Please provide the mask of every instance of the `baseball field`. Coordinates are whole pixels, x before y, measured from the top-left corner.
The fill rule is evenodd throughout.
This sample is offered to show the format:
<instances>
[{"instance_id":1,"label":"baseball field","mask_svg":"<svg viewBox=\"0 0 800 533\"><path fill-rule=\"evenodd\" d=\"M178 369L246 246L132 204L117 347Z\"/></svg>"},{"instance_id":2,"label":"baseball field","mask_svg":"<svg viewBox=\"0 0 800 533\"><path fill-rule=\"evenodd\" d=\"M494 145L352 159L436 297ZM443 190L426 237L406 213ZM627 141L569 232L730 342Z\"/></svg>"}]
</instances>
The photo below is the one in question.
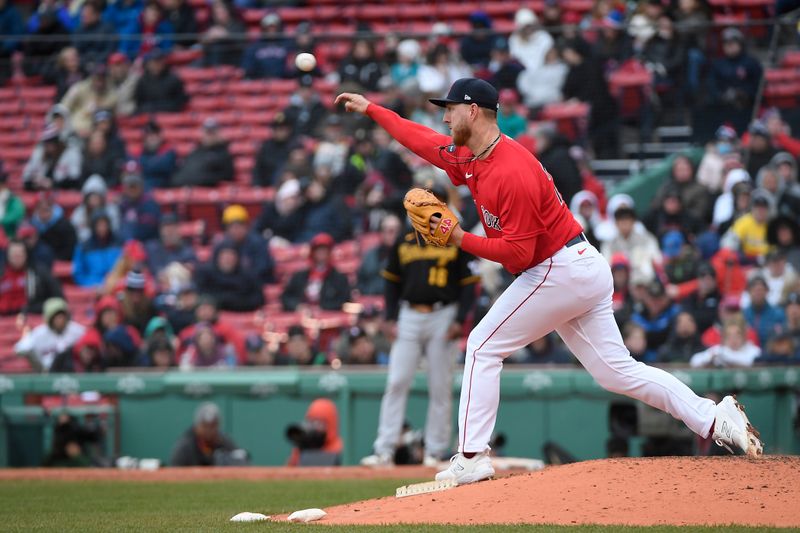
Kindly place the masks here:
<instances>
[{"instance_id":1,"label":"baseball field","mask_svg":"<svg viewBox=\"0 0 800 533\"><path fill-rule=\"evenodd\" d=\"M800 458L776 456L753 461L741 457L632 459L591 461L549 468L539 472L506 474L491 481L430 494L397 499L393 496L396 486L430 478L431 470L420 468L365 469L361 468L319 469L245 468L161 470L153 472L110 470L0 470L0 531L234 531L297 532L309 527L314 531L382 532L429 532L462 531L476 532L609 531L745 531L800 530ZM329 515L316 524L287 524L286 513L310 507L324 508ZM244 510L271 515L275 521L244 524L230 523L228 518Z\"/></svg>"}]
</instances>

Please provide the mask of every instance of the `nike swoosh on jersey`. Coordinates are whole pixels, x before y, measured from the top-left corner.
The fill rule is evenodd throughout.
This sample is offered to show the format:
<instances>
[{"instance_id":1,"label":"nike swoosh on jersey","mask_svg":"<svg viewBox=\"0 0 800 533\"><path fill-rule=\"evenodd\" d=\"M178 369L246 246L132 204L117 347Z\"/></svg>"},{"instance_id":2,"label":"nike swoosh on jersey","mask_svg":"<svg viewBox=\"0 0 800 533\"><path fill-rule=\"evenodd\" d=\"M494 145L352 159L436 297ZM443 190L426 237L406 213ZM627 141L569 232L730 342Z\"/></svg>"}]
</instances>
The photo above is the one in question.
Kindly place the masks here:
<instances>
[{"instance_id":1,"label":"nike swoosh on jersey","mask_svg":"<svg viewBox=\"0 0 800 533\"><path fill-rule=\"evenodd\" d=\"M473 175L473 173L466 173L465 176L466 179L470 179Z\"/></svg>"}]
</instances>

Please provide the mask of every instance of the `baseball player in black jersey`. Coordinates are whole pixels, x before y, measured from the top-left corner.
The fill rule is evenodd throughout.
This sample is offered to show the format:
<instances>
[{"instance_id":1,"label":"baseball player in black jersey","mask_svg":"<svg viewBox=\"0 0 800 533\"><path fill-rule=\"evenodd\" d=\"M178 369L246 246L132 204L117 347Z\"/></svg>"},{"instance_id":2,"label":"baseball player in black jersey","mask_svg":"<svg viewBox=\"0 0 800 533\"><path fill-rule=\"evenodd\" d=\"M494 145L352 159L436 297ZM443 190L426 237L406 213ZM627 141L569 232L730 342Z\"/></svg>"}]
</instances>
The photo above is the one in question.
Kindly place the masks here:
<instances>
[{"instance_id":1,"label":"baseball player in black jersey","mask_svg":"<svg viewBox=\"0 0 800 533\"><path fill-rule=\"evenodd\" d=\"M386 318L389 323L396 322L396 336L390 354L386 389L381 404L378 435L374 445L374 454L361 459L362 465L377 466L392 464L405 416L408 393L422 355L427 355L429 402L424 435L425 445L425 465L436 466L444 455L449 453L451 434L452 380L462 326L475 301L475 284L480 278L473 273L470 264L475 258L452 245L442 248L418 243L414 232L403 236L390 252L387 265L381 274L385 279ZM443 193L434 189L434 193L439 197Z\"/></svg>"}]
</instances>

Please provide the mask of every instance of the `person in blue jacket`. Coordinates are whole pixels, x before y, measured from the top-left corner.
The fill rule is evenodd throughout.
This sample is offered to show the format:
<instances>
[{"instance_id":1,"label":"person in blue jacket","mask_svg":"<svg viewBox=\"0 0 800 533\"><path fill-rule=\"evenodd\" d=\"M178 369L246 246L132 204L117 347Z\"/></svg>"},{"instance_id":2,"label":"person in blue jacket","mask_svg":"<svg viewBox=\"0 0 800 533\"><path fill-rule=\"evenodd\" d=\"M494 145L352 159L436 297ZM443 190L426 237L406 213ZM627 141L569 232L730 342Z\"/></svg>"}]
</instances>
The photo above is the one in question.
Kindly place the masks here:
<instances>
[{"instance_id":1,"label":"person in blue jacket","mask_svg":"<svg viewBox=\"0 0 800 533\"><path fill-rule=\"evenodd\" d=\"M120 44L120 52L124 53L131 60L141 57L154 49L158 49L166 54L173 48L173 42L170 37L175 31L172 23L164 19L163 11L160 5L154 1L149 1L145 5L141 14L127 29L119 31L122 37Z\"/></svg>"},{"instance_id":2,"label":"person in blue jacket","mask_svg":"<svg viewBox=\"0 0 800 533\"><path fill-rule=\"evenodd\" d=\"M73 259L73 278L77 285L87 287L100 285L111 270L122 252L122 243L113 233L108 215L104 212L98 212L92 218L92 234L88 241L80 244L76 247Z\"/></svg>"},{"instance_id":3,"label":"person in blue jacket","mask_svg":"<svg viewBox=\"0 0 800 533\"><path fill-rule=\"evenodd\" d=\"M144 138L142 150L139 161L143 178L147 189L162 188L169 187L174 173L177 167L177 155L175 151L163 138L161 134L161 127L154 121L149 121L144 128Z\"/></svg>"}]
</instances>

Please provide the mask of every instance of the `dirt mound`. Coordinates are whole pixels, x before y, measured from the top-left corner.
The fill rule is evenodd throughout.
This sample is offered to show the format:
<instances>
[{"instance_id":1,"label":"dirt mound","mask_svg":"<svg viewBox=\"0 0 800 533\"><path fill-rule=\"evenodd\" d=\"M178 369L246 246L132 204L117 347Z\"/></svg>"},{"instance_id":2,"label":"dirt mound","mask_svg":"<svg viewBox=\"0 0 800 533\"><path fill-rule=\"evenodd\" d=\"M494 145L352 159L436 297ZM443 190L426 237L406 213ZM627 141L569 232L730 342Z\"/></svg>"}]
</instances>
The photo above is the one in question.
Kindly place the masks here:
<instances>
[{"instance_id":1,"label":"dirt mound","mask_svg":"<svg viewBox=\"0 0 800 533\"><path fill-rule=\"evenodd\" d=\"M519 523L658 525L722 525L726 524L788 526L800 526L800 457L771 456L756 461L741 457L625 459L582 462L456 488L441 492L398 499L391 497L328 508L323 524L387 524L410 523L452 524Z\"/></svg>"}]
</instances>

